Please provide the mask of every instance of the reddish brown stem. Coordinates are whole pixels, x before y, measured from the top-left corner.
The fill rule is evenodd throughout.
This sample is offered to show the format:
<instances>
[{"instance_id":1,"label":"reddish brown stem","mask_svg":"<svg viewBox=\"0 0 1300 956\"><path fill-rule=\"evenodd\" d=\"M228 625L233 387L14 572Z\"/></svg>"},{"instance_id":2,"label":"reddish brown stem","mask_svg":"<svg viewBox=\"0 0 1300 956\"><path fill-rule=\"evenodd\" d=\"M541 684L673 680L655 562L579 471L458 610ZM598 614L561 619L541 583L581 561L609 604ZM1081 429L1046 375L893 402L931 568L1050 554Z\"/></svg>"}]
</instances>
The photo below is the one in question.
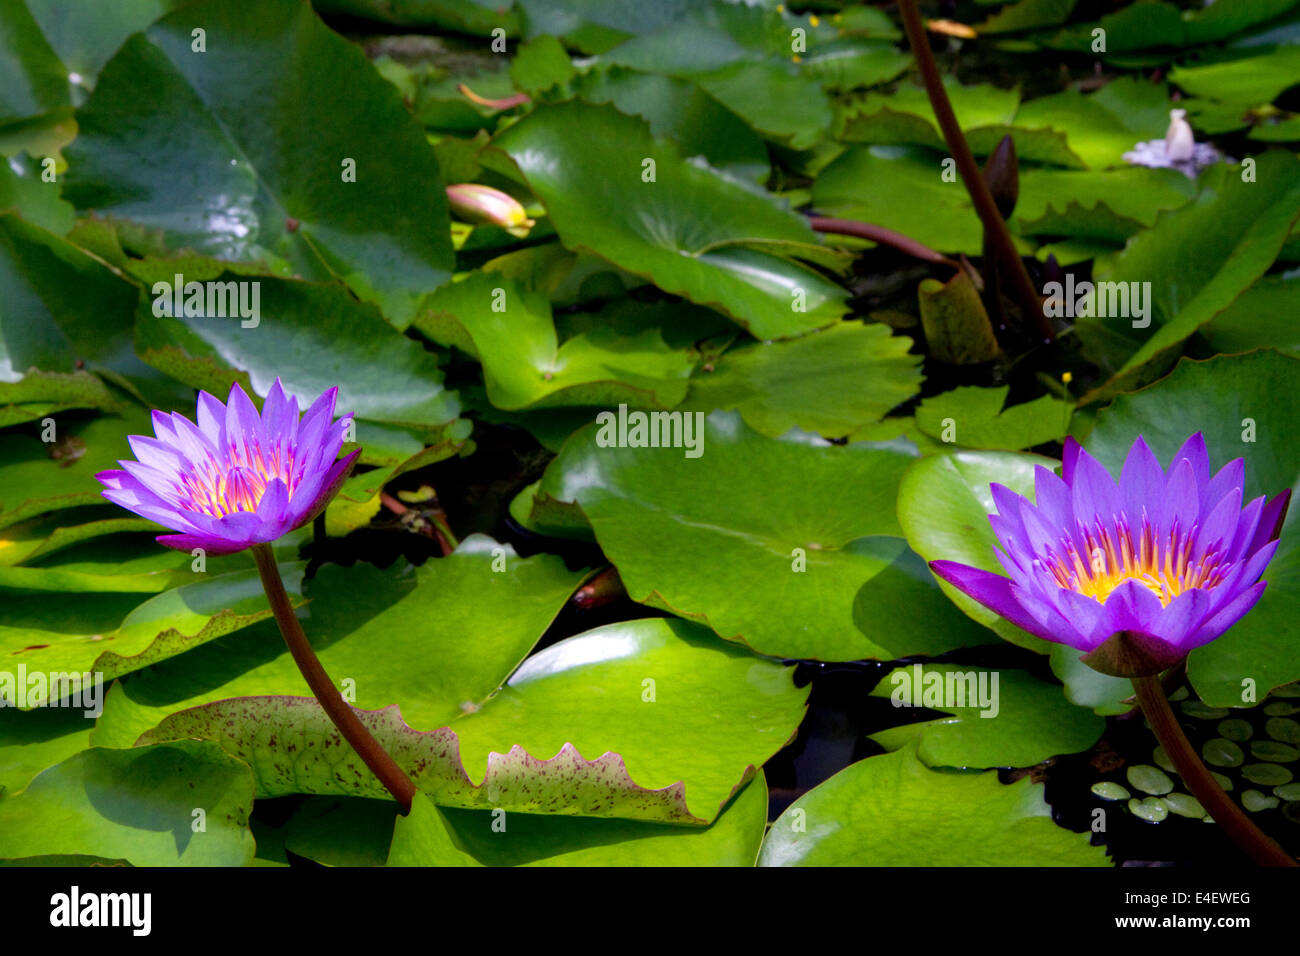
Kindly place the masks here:
<instances>
[{"instance_id":1,"label":"reddish brown stem","mask_svg":"<svg viewBox=\"0 0 1300 956\"><path fill-rule=\"evenodd\" d=\"M408 812L417 789L414 783L361 722L352 708L342 697L324 669L302 630L284 586L270 544L258 544L251 549L273 613L292 656L313 694L340 733L402 807L404 813Z\"/></svg>"},{"instance_id":2,"label":"reddish brown stem","mask_svg":"<svg viewBox=\"0 0 1300 956\"><path fill-rule=\"evenodd\" d=\"M1300 864L1275 841L1256 826L1216 782L1191 745L1173 713L1158 675L1132 679L1139 703L1157 738L1187 787L1228 836L1260 866L1279 867L1293 867Z\"/></svg>"},{"instance_id":3,"label":"reddish brown stem","mask_svg":"<svg viewBox=\"0 0 1300 956\"><path fill-rule=\"evenodd\" d=\"M916 0L899 0L899 8L904 27L930 101L945 140L977 213L985 227L1023 311L1036 323L1044 341L1055 340L1055 333L1042 308L1042 302L1015 246L1005 221L999 212L954 113L927 38Z\"/></svg>"},{"instance_id":4,"label":"reddish brown stem","mask_svg":"<svg viewBox=\"0 0 1300 956\"><path fill-rule=\"evenodd\" d=\"M960 268L959 264L915 240L900 233L876 225L853 220L814 216L809 218L809 224L817 232L855 236L890 246L915 258L934 263L945 265L954 269Z\"/></svg>"}]
</instances>

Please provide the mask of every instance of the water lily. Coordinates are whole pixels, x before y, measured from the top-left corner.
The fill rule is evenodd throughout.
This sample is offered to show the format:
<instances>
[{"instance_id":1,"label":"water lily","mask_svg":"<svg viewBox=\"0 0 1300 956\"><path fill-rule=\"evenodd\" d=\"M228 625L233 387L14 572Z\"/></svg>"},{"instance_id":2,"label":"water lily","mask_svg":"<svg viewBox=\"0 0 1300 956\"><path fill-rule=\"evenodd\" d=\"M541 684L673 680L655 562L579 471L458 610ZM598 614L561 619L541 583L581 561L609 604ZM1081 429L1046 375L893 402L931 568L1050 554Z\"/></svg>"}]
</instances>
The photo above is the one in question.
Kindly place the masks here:
<instances>
[{"instance_id":1,"label":"water lily","mask_svg":"<svg viewBox=\"0 0 1300 956\"><path fill-rule=\"evenodd\" d=\"M104 486L103 497L129 510L176 532L156 538L162 545L182 550L201 548L210 555L228 554L277 539L312 520L334 496L356 459L357 450L337 461L349 416L333 421L337 389L333 387L316 399L300 420L297 399L286 395L278 377L269 391L261 414L236 382L225 404L204 390L198 394L196 424L179 413L152 412L155 437L129 436L128 440L137 460L119 462L123 469L100 472L95 476Z\"/></svg>"},{"instance_id":2,"label":"water lily","mask_svg":"<svg viewBox=\"0 0 1300 956\"><path fill-rule=\"evenodd\" d=\"M1138 142L1130 151L1123 153L1122 158L1129 163L1154 168L1174 168L1193 180L1204 169L1221 161L1232 162L1210 143L1196 143L1191 127L1186 120L1186 109L1172 109L1170 113L1170 124L1163 139Z\"/></svg>"},{"instance_id":3,"label":"water lily","mask_svg":"<svg viewBox=\"0 0 1300 956\"><path fill-rule=\"evenodd\" d=\"M479 184L467 183L447 186L446 192L452 211L462 218L472 222L479 222L499 226L517 237L526 237L536 222L528 217L525 208L510 195L494 188Z\"/></svg>"},{"instance_id":4,"label":"water lily","mask_svg":"<svg viewBox=\"0 0 1300 956\"><path fill-rule=\"evenodd\" d=\"M226 404L200 390L195 423L179 413L152 412L155 437L128 436L136 461L120 461L122 469L97 473L108 500L177 532L156 538L162 545L183 550L201 548L213 556L250 549L274 616L292 656L310 689L338 731L407 812L416 789L413 781L366 728L325 671L304 632L282 580L271 543L313 519L329 503L353 465L359 449L338 460L350 414L334 422L337 386L321 394L300 419L296 397L286 395L278 377L267 395L261 414L236 382Z\"/></svg>"},{"instance_id":5,"label":"water lily","mask_svg":"<svg viewBox=\"0 0 1300 956\"><path fill-rule=\"evenodd\" d=\"M1204 439L1199 432L1186 440L1165 470L1140 435L1130 449L1118 482L1072 439L1067 439L1061 477L1041 465L1035 472L1035 504L997 483L990 486L998 512L989 518L1001 547L994 550L1008 577L947 560L930 563L936 575L1031 634L1087 652L1084 661L1105 673L1128 677L1157 673L1225 632L1255 605L1267 585L1260 577L1274 554L1290 496L1289 488L1268 501L1260 497L1243 506L1244 461L1236 458L1212 477Z\"/></svg>"}]
</instances>

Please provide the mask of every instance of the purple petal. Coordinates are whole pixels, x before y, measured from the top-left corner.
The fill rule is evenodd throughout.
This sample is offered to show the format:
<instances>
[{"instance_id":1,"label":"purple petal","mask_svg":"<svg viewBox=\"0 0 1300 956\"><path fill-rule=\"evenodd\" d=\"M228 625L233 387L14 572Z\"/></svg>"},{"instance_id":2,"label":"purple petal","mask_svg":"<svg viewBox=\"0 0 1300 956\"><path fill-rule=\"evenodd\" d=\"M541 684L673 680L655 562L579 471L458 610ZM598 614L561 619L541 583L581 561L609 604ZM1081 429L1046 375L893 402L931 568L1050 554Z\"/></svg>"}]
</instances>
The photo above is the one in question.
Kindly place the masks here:
<instances>
[{"instance_id":1,"label":"purple petal","mask_svg":"<svg viewBox=\"0 0 1300 956\"><path fill-rule=\"evenodd\" d=\"M1150 506L1162 498L1166 484L1165 473L1158 460L1143 438L1139 436L1131 448L1124 463L1119 482L1120 492L1124 502L1124 508L1132 527L1136 527L1145 509L1149 513L1154 509Z\"/></svg>"},{"instance_id":2,"label":"purple petal","mask_svg":"<svg viewBox=\"0 0 1300 956\"><path fill-rule=\"evenodd\" d=\"M1083 638L1077 632L1061 634L1049 630L1024 608L1012 591L1012 583L1005 577L955 562L939 560L930 562L929 566L935 574L951 585L1020 628L1049 641L1074 644Z\"/></svg>"},{"instance_id":3,"label":"purple petal","mask_svg":"<svg viewBox=\"0 0 1300 956\"><path fill-rule=\"evenodd\" d=\"M226 407L218 398L201 389L198 394L197 405L197 422L199 429L208 439L214 448L219 449L225 447L224 426L226 418Z\"/></svg>"},{"instance_id":4,"label":"purple petal","mask_svg":"<svg viewBox=\"0 0 1300 956\"><path fill-rule=\"evenodd\" d=\"M1074 470L1074 479L1071 484L1073 513L1077 521L1090 529L1098 518L1104 527L1110 527L1116 518L1123 510L1123 503L1114 479L1098 461L1085 451L1080 451Z\"/></svg>"},{"instance_id":5,"label":"purple petal","mask_svg":"<svg viewBox=\"0 0 1300 956\"><path fill-rule=\"evenodd\" d=\"M207 534L180 533L180 534L158 536L156 541L170 548L182 551L189 552L196 548L201 548L208 556L217 556L235 553L248 547L248 543L228 540L220 536Z\"/></svg>"},{"instance_id":6,"label":"purple petal","mask_svg":"<svg viewBox=\"0 0 1300 956\"><path fill-rule=\"evenodd\" d=\"M1061 477L1068 486L1073 484L1075 467L1081 448L1078 442L1071 436L1067 436L1064 442L1063 450L1062 471Z\"/></svg>"},{"instance_id":7,"label":"purple petal","mask_svg":"<svg viewBox=\"0 0 1300 956\"><path fill-rule=\"evenodd\" d=\"M1171 459L1169 470L1171 476L1181 461L1188 461L1192 469L1199 503L1202 493L1207 493L1210 479L1210 470L1208 454L1202 433L1198 432L1189 437Z\"/></svg>"},{"instance_id":8,"label":"purple petal","mask_svg":"<svg viewBox=\"0 0 1300 956\"><path fill-rule=\"evenodd\" d=\"M1248 550L1253 551L1262 546L1266 541L1275 540L1279 537L1287 514L1291 492L1289 488L1276 496L1263 507L1255 536Z\"/></svg>"},{"instance_id":9,"label":"purple petal","mask_svg":"<svg viewBox=\"0 0 1300 956\"><path fill-rule=\"evenodd\" d=\"M1182 459L1172 469L1162 497L1156 501L1154 509L1154 524L1158 539L1164 540L1176 523L1180 532L1186 532L1195 524L1199 515L1200 503L1195 474L1192 463L1186 459Z\"/></svg>"},{"instance_id":10,"label":"purple petal","mask_svg":"<svg viewBox=\"0 0 1300 956\"><path fill-rule=\"evenodd\" d=\"M1201 646L1221 635L1252 609L1264 592L1267 582L1260 581L1236 597L1228 604L1203 623L1187 641L1186 646L1188 650Z\"/></svg>"},{"instance_id":11,"label":"purple petal","mask_svg":"<svg viewBox=\"0 0 1300 956\"><path fill-rule=\"evenodd\" d=\"M1129 579L1120 583L1107 597L1105 603L1105 621L1110 633L1123 630L1131 630L1158 636L1158 622L1164 608L1159 598L1146 586L1133 579Z\"/></svg>"},{"instance_id":12,"label":"purple petal","mask_svg":"<svg viewBox=\"0 0 1300 956\"><path fill-rule=\"evenodd\" d=\"M1242 490L1238 486L1222 498L1198 529L1193 544L1192 554L1194 559L1202 558L1212 546L1225 553L1230 545L1242 513Z\"/></svg>"}]
</instances>

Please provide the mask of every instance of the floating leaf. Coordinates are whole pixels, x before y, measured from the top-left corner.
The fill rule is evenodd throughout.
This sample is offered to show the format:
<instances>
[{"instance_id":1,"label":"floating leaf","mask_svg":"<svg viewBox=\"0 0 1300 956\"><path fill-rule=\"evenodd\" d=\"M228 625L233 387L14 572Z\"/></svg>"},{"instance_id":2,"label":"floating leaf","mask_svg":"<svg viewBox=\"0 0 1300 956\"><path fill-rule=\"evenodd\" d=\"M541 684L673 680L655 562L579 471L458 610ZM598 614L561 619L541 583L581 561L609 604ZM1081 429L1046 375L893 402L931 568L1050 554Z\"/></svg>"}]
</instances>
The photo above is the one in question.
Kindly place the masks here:
<instances>
[{"instance_id":1,"label":"floating leaf","mask_svg":"<svg viewBox=\"0 0 1300 956\"><path fill-rule=\"evenodd\" d=\"M504 830L492 828L493 816L490 812L443 808L424 797L418 797L409 816L397 818L387 864L395 866L752 866L757 856L767 821L767 788L760 772L707 828L675 827L637 821L530 814L511 814Z\"/></svg>"},{"instance_id":2,"label":"floating leaf","mask_svg":"<svg viewBox=\"0 0 1300 956\"><path fill-rule=\"evenodd\" d=\"M375 72L358 49L324 26L308 6L288 0L268 0L252 10L237 0L205 0L182 7L129 39L102 70L94 94L79 113L80 134L69 150L70 170L64 194L78 207L162 229L168 246L235 262L289 263L308 278L340 277L363 298L377 302L400 327L411 319L418 296L450 279L452 260L445 195L434 154L394 88ZM192 30L204 30L206 52L194 52ZM285 94L302 89L311 75L311 95Z\"/></svg>"},{"instance_id":3,"label":"floating leaf","mask_svg":"<svg viewBox=\"0 0 1300 956\"><path fill-rule=\"evenodd\" d=\"M633 599L709 625L717 634L773 656L835 660L895 656L888 650L906 642L910 628L897 617L876 622L870 634L863 634L852 621L855 595L868 579L889 567L905 549L891 508L897 482L912 456L901 448L828 447L762 438L732 414L717 412L705 419L697 459L684 459L685 448L631 447L615 433L615 423L589 426L572 438L544 476L540 490L557 501L577 502ZM776 488L799 489L774 498ZM602 427L609 431L608 442L598 437Z\"/></svg>"},{"instance_id":4,"label":"floating leaf","mask_svg":"<svg viewBox=\"0 0 1300 956\"><path fill-rule=\"evenodd\" d=\"M892 336L887 326L843 322L798 338L772 343L752 343L728 350L712 366L695 371L683 409L709 410L738 408L748 425L770 438L779 436L796 427L840 438L859 426L874 422L915 394L921 382L920 357L909 354L911 339Z\"/></svg>"},{"instance_id":5,"label":"floating leaf","mask_svg":"<svg viewBox=\"0 0 1300 956\"><path fill-rule=\"evenodd\" d=\"M127 750L91 748L39 774L21 795L0 801L0 859L67 854L125 860L137 866L242 866L253 860L254 840L247 826L253 798L252 778L247 767L209 741L179 740L172 743ZM196 829L195 809L203 810L204 829Z\"/></svg>"},{"instance_id":6,"label":"floating leaf","mask_svg":"<svg viewBox=\"0 0 1300 956\"><path fill-rule=\"evenodd\" d=\"M395 708L358 714L425 792L442 805L698 823L710 821L737 788L792 735L802 715L806 691L794 689L788 669L720 643L692 624L657 619L613 625L562 642L529 659L495 699L447 727L428 732L411 731ZM314 699L250 697L218 701L173 714L144 736L153 740L192 736L215 737L254 768L260 796L299 792L383 796L384 789L335 731ZM745 692L719 699L715 688L733 682ZM609 686L626 686L626 695L608 694Z\"/></svg>"},{"instance_id":7,"label":"floating leaf","mask_svg":"<svg viewBox=\"0 0 1300 956\"><path fill-rule=\"evenodd\" d=\"M1108 866L1104 848L1089 846L1087 834L1076 834L1055 825L1040 787L1023 778L1012 785L999 784L996 773L959 773L932 771L918 760L914 745L894 753L860 760L795 801L771 827L759 857L759 866Z\"/></svg>"},{"instance_id":8,"label":"floating leaf","mask_svg":"<svg viewBox=\"0 0 1300 956\"><path fill-rule=\"evenodd\" d=\"M1052 756L1086 750L1100 737L1105 725L1100 717L1067 701L1059 688L1018 670L961 667L957 665L919 664L898 668L881 680L871 696L889 697L896 708L922 707L953 715L911 723L875 733L870 737L892 752L917 738L917 755L927 766L976 768L1032 766ZM910 711L902 708L895 713L904 718Z\"/></svg>"},{"instance_id":9,"label":"floating leaf","mask_svg":"<svg viewBox=\"0 0 1300 956\"><path fill-rule=\"evenodd\" d=\"M844 313L845 292L813 271L752 244L779 242L815 245L815 236L802 218L777 206L774 201L683 159L677 144L653 140L645 122L612 109L575 102L540 108L497 136L494 144L509 154L545 206L567 248L590 251L697 303L717 306L762 339L791 336L829 324Z\"/></svg>"}]
</instances>

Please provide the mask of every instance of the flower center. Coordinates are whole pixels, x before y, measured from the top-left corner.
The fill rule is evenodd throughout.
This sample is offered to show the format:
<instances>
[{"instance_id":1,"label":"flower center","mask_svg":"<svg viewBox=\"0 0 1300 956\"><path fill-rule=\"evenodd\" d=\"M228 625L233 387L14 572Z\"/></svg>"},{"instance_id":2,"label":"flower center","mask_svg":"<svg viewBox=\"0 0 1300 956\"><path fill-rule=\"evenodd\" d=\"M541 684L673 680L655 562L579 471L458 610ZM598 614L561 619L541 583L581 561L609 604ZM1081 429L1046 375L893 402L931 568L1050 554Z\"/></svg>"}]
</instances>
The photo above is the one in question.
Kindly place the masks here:
<instances>
[{"instance_id":1,"label":"flower center","mask_svg":"<svg viewBox=\"0 0 1300 956\"><path fill-rule=\"evenodd\" d=\"M197 465L192 473L181 476L177 492L190 509L219 518L238 512L255 512L270 482L278 478L284 482L291 496L300 476L294 466L293 453L277 446L267 453L256 443L251 445L245 440L240 444L230 443L225 461L210 459Z\"/></svg>"},{"instance_id":2,"label":"flower center","mask_svg":"<svg viewBox=\"0 0 1300 956\"><path fill-rule=\"evenodd\" d=\"M1103 527L1099 520L1092 528L1078 527L1085 549L1081 552L1072 538L1062 541L1063 554L1049 553L1044 563L1059 585L1104 603L1111 593L1125 581L1134 580L1146 587L1167 607L1183 591L1198 588L1210 590L1223 581L1232 564L1222 562L1223 552L1217 541L1198 559L1193 554L1196 526L1182 531L1176 519L1167 536L1158 538L1144 515L1140 534L1133 534L1125 517L1121 515L1112 527Z\"/></svg>"}]
</instances>

